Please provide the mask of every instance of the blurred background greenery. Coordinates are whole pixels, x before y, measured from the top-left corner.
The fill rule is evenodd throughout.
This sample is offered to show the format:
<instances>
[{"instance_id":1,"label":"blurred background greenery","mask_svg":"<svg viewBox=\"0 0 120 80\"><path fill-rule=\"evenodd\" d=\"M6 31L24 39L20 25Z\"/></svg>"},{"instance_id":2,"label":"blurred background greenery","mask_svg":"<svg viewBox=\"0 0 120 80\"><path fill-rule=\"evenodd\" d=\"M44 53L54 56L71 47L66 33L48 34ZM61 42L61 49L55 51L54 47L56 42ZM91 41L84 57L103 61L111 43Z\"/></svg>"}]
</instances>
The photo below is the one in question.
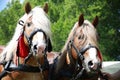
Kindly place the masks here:
<instances>
[{"instance_id":1,"label":"blurred background greenery","mask_svg":"<svg viewBox=\"0 0 120 80\"><path fill-rule=\"evenodd\" d=\"M104 60L116 60L117 56L120 56L120 4L119 6L120 0L24 0L21 4L19 0L11 0L7 5L7 7L1 11L0 12L0 45L7 45L7 44L13 36L15 28L19 18L24 15L24 7L25 3L29 1L31 3L32 7L39 6L39 5L43 6L45 2L48 2L49 8L48 16L49 16L51 22L52 32L52 37L53 51L60 51L64 45L69 33L73 26L75 22L79 21L78 20L79 15L82 13L84 14L85 19L87 19L91 21L95 18L96 15L99 16L99 24L97 27L98 32L100 35L99 42L99 46L101 51L103 55Z\"/></svg>"}]
</instances>

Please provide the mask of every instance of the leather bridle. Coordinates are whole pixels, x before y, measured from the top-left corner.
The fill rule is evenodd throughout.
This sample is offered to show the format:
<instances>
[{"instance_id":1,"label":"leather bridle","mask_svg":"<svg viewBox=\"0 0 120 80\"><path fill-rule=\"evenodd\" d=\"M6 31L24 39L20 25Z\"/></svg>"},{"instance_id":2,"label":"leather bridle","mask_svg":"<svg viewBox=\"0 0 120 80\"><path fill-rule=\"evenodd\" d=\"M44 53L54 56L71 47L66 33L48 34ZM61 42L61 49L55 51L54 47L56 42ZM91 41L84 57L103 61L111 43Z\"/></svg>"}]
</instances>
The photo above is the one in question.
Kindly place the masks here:
<instances>
[{"instance_id":1,"label":"leather bridle","mask_svg":"<svg viewBox=\"0 0 120 80\"><path fill-rule=\"evenodd\" d=\"M47 45L46 45L46 47L44 51L44 59L45 61L43 65L42 65L38 62L39 63L39 67L40 71L45 70L43 68L46 67L48 70L49 64L47 58L47 53L46 55L47 49L48 44L47 44L48 42L47 36L45 32L41 29L35 29L31 32L30 36L27 35L25 31L25 28L24 28L23 33L25 37L27 40L29 49L29 53L27 57L26 57L24 61L25 65L26 63L30 58L30 57L34 55L32 54L36 54L36 49L33 48L32 45L33 47L32 41L33 37L36 33L41 32L44 34L45 41ZM19 24L24 27L25 27L23 24L20 24L21 23L25 23L21 20L19 22ZM44 67L43 67L43 66L44 66Z\"/></svg>"},{"instance_id":2,"label":"leather bridle","mask_svg":"<svg viewBox=\"0 0 120 80\"><path fill-rule=\"evenodd\" d=\"M28 45L29 46L29 49L30 51L29 52L31 53L28 55L28 57L25 59L25 64L29 58L29 57L31 57L33 54L36 54L36 49L33 48L32 46L34 45L32 44L32 39L33 39L33 37L37 32L42 32L44 34L45 38L46 41L45 42L47 43L47 36L45 33L42 29L35 29L35 30L33 30L33 32L31 32L30 36L27 36L24 30L24 35L26 39L27 39ZM44 56L46 56L47 47L45 48L45 50L44 50ZM47 60L47 57L46 57ZM48 45L47 46L48 46Z\"/></svg>"}]
</instances>

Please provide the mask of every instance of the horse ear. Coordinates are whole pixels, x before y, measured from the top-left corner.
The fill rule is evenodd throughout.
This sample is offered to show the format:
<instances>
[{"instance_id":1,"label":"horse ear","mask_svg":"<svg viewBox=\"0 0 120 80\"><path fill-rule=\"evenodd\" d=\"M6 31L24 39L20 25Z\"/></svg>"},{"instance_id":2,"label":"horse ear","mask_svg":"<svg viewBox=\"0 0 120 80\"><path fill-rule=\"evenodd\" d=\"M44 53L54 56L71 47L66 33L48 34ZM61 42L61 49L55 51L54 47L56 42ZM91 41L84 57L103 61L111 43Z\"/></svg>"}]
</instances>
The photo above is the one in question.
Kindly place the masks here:
<instances>
[{"instance_id":1,"label":"horse ear","mask_svg":"<svg viewBox=\"0 0 120 80\"><path fill-rule=\"evenodd\" d=\"M92 23L95 28L97 27L98 23L99 19L98 21L98 16L96 16Z\"/></svg>"},{"instance_id":2,"label":"horse ear","mask_svg":"<svg viewBox=\"0 0 120 80\"><path fill-rule=\"evenodd\" d=\"M79 17L79 20L78 23L80 27L83 23L84 21L84 15L82 13Z\"/></svg>"},{"instance_id":3,"label":"horse ear","mask_svg":"<svg viewBox=\"0 0 120 80\"><path fill-rule=\"evenodd\" d=\"M31 6L29 2L28 1L25 5L25 12L28 14L31 10Z\"/></svg>"},{"instance_id":4,"label":"horse ear","mask_svg":"<svg viewBox=\"0 0 120 80\"><path fill-rule=\"evenodd\" d=\"M43 9L47 14L48 12L48 3L45 3Z\"/></svg>"}]
</instances>

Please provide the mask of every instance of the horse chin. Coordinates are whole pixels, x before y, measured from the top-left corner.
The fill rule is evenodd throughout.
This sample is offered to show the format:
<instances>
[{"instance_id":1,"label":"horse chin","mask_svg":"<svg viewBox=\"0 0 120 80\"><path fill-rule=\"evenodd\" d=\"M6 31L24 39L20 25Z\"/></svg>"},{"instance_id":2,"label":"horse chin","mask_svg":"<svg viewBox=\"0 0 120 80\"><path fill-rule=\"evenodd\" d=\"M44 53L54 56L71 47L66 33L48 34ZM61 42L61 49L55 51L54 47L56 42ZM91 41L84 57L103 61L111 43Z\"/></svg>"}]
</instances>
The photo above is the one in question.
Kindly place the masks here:
<instances>
[{"instance_id":1,"label":"horse chin","mask_svg":"<svg viewBox=\"0 0 120 80\"><path fill-rule=\"evenodd\" d=\"M97 69L88 68L90 69L85 69L86 73L90 74L93 73L98 73L100 70L100 68L95 68Z\"/></svg>"},{"instance_id":2,"label":"horse chin","mask_svg":"<svg viewBox=\"0 0 120 80\"><path fill-rule=\"evenodd\" d=\"M98 76L99 72L94 70L87 71L85 70L83 74L83 78L86 79L90 79L94 77L95 79L95 77L98 78L99 74Z\"/></svg>"},{"instance_id":3,"label":"horse chin","mask_svg":"<svg viewBox=\"0 0 120 80\"><path fill-rule=\"evenodd\" d=\"M93 72L91 73L95 72L95 73L101 70L102 66L101 68L102 64L101 62L95 62L97 63L93 63L93 65L90 65L86 64L85 69L87 73Z\"/></svg>"},{"instance_id":4,"label":"horse chin","mask_svg":"<svg viewBox=\"0 0 120 80\"><path fill-rule=\"evenodd\" d=\"M42 58L44 53L42 52L44 51L40 50L38 52L34 54L35 58L38 59Z\"/></svg>"}]
</instances>

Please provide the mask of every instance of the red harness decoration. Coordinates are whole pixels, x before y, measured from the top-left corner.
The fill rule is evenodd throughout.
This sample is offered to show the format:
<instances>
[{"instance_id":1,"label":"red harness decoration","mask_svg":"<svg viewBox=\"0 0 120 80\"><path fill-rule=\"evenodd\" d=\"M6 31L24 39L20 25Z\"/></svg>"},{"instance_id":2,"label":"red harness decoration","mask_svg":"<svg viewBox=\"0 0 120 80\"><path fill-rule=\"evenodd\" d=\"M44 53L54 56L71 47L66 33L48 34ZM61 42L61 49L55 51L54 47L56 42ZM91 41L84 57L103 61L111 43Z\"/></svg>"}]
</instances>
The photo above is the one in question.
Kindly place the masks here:
<instances>
[{"instance_id":1,"label":"red harness decoration","mask_svg":"<svg viewBox=\"0 0 120 80\"><path fill-rule=\"evenodd\" d=\"M20 57L24 58L28 56L29 50L28 46L25 44L24 39L24 35L22 34L19 38L17 50L17 56Z\"/></svg>"}]
</instances>

